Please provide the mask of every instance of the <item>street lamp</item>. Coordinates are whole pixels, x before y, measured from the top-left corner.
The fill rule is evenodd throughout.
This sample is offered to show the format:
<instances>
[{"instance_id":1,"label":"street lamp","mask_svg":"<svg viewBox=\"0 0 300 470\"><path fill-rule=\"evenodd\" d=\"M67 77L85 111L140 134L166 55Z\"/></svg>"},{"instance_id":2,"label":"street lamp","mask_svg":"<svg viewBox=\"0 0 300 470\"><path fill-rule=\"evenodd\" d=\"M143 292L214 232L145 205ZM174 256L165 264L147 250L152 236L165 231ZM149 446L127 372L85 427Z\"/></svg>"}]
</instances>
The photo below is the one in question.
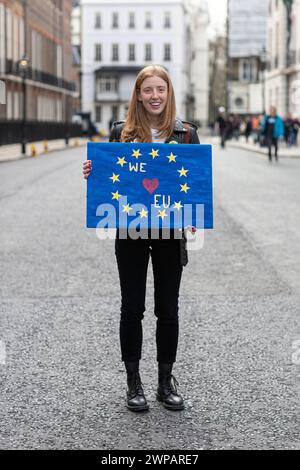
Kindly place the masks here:
<instances>
[{"instance_id":1,"label":"street lamp","mask_svg":"<svg viewBox=\"0 0 300 470\"><path fill-rule=\"evenodd\" d=\"M18 64L19 68L19 72L22 79L23 103L22 124L22 139L21 143L22 155L26 155L26 118L27 96L26 91L27 93L26 84L26 79L29 67L29 61L28 57L25 55L19 60Z\"/></svg>"},{"instance_id":2,"label":"street lamp","mask_svg":"<svg viewBox=\"0 0 300 470\"><path fill-rule=\"evenodd\" d=\"M262 93L262 109L264 115L265 113L265 107L266 109L265 102L265 81L266 83L265 77L267 62L267 52L265 47L263 47L260 55L261 73Z\"/></svg>"},{"instance_id":3,"label":"street lamp","mask_svg":"<svg viewBox=\"0 0 300 470\"><path fill-rule=\"evenodd\" d=\"M293 0L283 0L283 2L286 8L287 19L287 23L286 48L286 67L288 68L290 65L290 47L292 28L292 14ZM290 102L289 96L290 78L288 72L286 75L286 112L289 112L289 108Z\"/></svg>"}]
</instances>

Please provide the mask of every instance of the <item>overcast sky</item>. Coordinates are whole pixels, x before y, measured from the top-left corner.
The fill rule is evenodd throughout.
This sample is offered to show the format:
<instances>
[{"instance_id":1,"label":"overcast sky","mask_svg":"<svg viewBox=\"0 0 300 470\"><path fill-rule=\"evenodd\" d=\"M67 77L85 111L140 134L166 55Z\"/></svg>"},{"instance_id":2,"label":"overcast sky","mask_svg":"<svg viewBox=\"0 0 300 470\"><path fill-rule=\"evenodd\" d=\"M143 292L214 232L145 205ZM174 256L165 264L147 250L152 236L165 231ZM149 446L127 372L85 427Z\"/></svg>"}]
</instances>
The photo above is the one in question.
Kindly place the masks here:
<instances>
[{"instance_id":1,"label":"overcast sky","mask_svg":"<svg viewBox=\"0 0 300 470\"><path fill-rule=\"evenodd\" d=\"M220 32L224 32L225 30L225 25L227 9L227 0L207 0L208 7L210 15L211 20L210 35L214 35L216 29Z\"/></svg>"}]
</instances>

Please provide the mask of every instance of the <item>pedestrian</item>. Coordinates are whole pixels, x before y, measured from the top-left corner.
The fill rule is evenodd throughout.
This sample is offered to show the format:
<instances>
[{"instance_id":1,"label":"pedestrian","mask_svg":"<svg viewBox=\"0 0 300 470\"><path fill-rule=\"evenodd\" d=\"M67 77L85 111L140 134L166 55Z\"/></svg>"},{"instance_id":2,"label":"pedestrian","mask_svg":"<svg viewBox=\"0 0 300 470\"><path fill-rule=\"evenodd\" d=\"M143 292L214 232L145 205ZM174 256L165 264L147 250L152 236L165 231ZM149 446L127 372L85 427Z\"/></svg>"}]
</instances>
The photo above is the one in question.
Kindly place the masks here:
<instances>
[{"instance_id":1,"label":"pedestrian","mask_svg":"<svg viewBox=\"0 0 300 470\"><path fill-rule=\"evenodd\" d=\"M275 149L275 160L278 161L278 139L284 135L284 124L282 119L277 113L276 106L271 106L270 110L270 114L266 116L262 124L262 132L266 138L266 142L268 147L268 153L269 161L272 162L272 145Z\"/></svg>"},{"instance_id":2,"label":"pedestrian","mask_svg":"<svg viewBox=\"0 0 300 470\"><path fill-rule=\"evenodd\" d=\"M250 117L249 116L246 118L245 125L245 134L246 142L248 143L249 138L252 133L252 121Z\"/></svg>"},{"instance_id":3,"label":"pedestrian","mask_svg":"<svg viewBox=\"0 0 300 470\"><path fill-rule=\"evenodd\" d=\"M175 230L170 230L171 234L170 239L163 239L161 229L158 238L151 238L149 229L147 238L131 239L129 233L126 239L121 239L119 229L116 236L115 251L120 281L121 293L120 341L122 361L124 361L127 374L127 399L126 406L133 411L143 411L149 408L144 392L139 371L139 363L141 358L143 333L142 322L144 316L147 269L150 256L153 266L156 327L156 339L158 370L158 385L156 398L168 409L181 411L184 407L184 400L177 390L178 383L171 371L176 360L179 332L178 309L178 299L183 267L188 262L184 236L179 239L175 237ZM170 76L162 66L150 65L141 70L136 79L125 122L114 122L110 136L110 142L168 142L198 144L197 126L177 118L174 92ZM91 160L83 163L84 178L88 177L91 170ZM189 229L194 232L196 228Z\"/></svg>"},{"instance_id":4,"label":"pedestrian","mask_svg":"<svg viewBox=\"0 0 300 470\"><path fill-rule=\"evenodd\" d=\"M224 107L220 107L218 116L216 120L216 124L218 127L220 138L220 142L221 146L223 149L225 148L227 131L227 122L225 113L225 109Z\"/></svg>"},{"instance_id":5,"label":"pedestrian","mask_svg":"<svg viewBox=\"0 0 300 470\"><path fill-rule=\"evenodd\" d=\"M288 112L284 121L284 136L287 147L293 145L294 129L294 121L290 112Z\"/></svg>"}]
</instances>

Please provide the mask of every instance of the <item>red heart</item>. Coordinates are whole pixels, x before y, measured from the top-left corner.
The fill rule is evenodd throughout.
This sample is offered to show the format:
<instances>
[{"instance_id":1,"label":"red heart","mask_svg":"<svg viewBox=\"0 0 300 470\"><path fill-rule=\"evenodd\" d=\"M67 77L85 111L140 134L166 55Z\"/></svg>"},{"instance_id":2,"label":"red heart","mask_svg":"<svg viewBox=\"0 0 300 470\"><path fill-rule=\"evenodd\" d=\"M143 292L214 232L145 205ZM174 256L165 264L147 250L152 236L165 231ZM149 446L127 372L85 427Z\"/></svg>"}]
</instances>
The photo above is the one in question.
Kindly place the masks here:
<instances>
[{"instance_id":1,"label":"red heart","mask_svg":"<svg viewBox=\"0 0 300 470\"><path fill-rule=\"evenodd\" d=\"M143 185L145 189L150 193L148 194L152 194L159 185L159 180L154 178L155 179L150 180L146 178L146 179L143 180Z\"/></svg>"}]
</instances>

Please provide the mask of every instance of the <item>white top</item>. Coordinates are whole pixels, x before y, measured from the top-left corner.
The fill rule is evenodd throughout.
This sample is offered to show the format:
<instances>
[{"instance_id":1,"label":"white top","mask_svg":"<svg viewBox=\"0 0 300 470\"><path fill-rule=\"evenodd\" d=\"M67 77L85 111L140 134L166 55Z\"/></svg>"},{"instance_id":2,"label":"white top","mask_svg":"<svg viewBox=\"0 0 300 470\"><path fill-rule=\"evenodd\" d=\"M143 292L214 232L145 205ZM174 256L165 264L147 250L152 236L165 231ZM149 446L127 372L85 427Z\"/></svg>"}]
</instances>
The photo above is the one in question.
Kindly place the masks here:
<instances>
[{"instance_id":1,"label":"white top","mask_svg":"<svg viewBox=\"0 0 300 470\"><path fill-rule=\"evenodd\" d=\"M164 143L165 142L165 138L157 137L157 135L159 131L156 129L152 129L151 127L152 142Z\"/></svg>"}]
</instances>

